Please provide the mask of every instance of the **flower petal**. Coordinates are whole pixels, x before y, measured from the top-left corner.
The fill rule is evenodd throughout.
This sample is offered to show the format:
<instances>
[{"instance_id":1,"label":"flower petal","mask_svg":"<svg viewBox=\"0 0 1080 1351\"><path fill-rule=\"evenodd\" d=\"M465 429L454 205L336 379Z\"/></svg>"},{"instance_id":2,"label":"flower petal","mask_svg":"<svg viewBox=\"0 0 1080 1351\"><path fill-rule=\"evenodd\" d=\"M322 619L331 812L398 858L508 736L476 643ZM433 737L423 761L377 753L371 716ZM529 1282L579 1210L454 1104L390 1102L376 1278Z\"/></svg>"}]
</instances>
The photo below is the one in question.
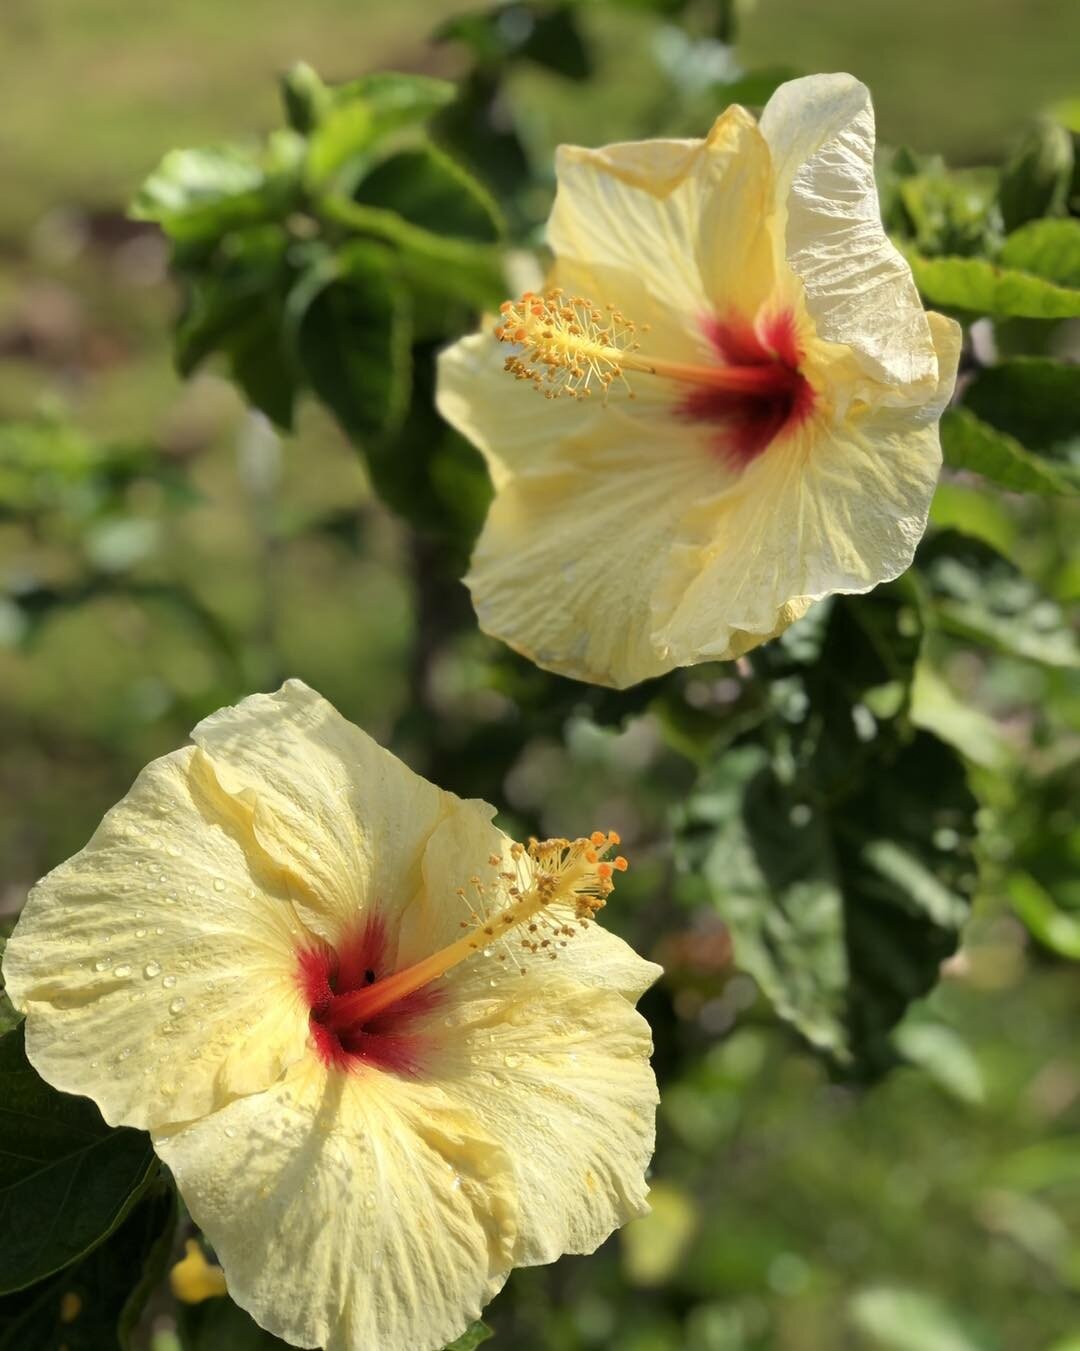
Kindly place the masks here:
<instances>
[{"instance_id":1,"label":"flower petal","mask_svg":"<svg viewBox=\"0 0 1080 1351\"><path fill-rule=\"evenodd\" d=\"M859 405L832 425L809 424L807 429L773 446L747 469L735 490L698 508L685 533L708 542L684 547L684 565L691 584L676 591L669 585L655 596L656 641L668 653L670 664L731 658L773 636L827 594L864 592L906 570L923 533L941 462L937 422L954 386L961 331L952 320L930 315L940 377L935 391L914 404L911 388L896 390L875 386L882 398L876 406Z\"/></svg>"},{"instance_id":2,"label":"flower petal","mask_svg":"<svg viewBox=\"0 0 1080 1351\"><path fill-rule=\"evenodd\" d=\"M874 174L875 117L867 88L848 74L810 76L781 85L762 113L761 128L773 154L777 208L785 229L787 262L803 283L807 307L822 338L851 346L869 373L892 384L936 380L937 373L928 324L908 265L890 241L882 228Z\"/></svg>"},{"instance_id":3,"label":"flower petal","mask_svg":"<svg viewBox=\"0 0 1080 1351\"><path fill-rule=\"evenodd\" d=\"M3 970L9 996L27 1015L27 1053L35 1068L58 1089L93 1097L109 1124L151 1127L200 1115L243 1093L261 1091L304 1053L309 1015L296 984L294 946L300 922L275 874L266 870L199 751L190 747L153 762L140 774L128 796L109 812L85 849L55 869L33 889L5 952Z\"/></svg>"},{"instance_id":4,"label":"flower petal","mask_svg":"<svg viewBox=\"0 0 1080 1351\"><path fill-rule=\"evenodd\" d=\"M437 828L427 846L423 867L425 882L421 898L404 914L399 939L399 961L404 966L461 937L460 922L473 907L486 916L511 903L509 895L502 895L497 873L514 872L516 866L510 853L511 840L492 824L493 808L484 803L465 801L460 812ZM597 922L581 930L570 906L551 907L552 916L579 929L573 940L560 950L558 976L585 985L615 990L632 1003L662 975L662 967L641 958L627 943ZM547 962L521 950L521 934L513 931L504 941L495 940L491 957L476 957L455 971L476 973L487 998L517 997L518 966L547 969ZM469 879L479 874L490 893L480 897ZM467 902L454 893L457 886L466 890ZM484 862L494 857L501 860L496 867ZM503 976L509 976L509 987L502 984ZM494 977L500 982L493 987L489 984Z\"/></svg>"},{"instance_id":5,"label":"flower petal","mask_svg":"<svg viewBox=\"0 0 1080 1351\"><path fill-rule=\"evenodd\" d=\"M731 310L752 315L769 295L773 280L771 246L764 223L771 206L769 153L753 118L736 104L719 117L706 140L657 140L621 143L594 150L572 146L560 146L556 159L558 190L548 228L548 243L559 258L588 268L607 267L638 278L649 301L648 313L632 313L623 294L591 295L596 302L615 301L635 322L661 324L672 312L682 317L687 329L706 316Z\"/></svg>"},{"instance_id":6,"label":"flower petal","mask_svg":"<svg viewBox=\"0 0 1080 1351\"><path fill-rule=\"evenodd\" d=\"M709 450L699 430L679 424L670 416L651 431L642 417L627 417L614 405L593 432L564 442L548 463L505 483L493 502L466 578L481 627L545 668L580 679L623 688L671 667L651 644L650 597L670 566L669 553L682 516L700 497L721 491L732 482L733 472Z\"/></svg>"},{"instance_id":7,"label":"flower petal","mask_svg":"<svg viewBox=\"0 0 1080 1351\"><path fill-rule=\"evenodd\" d=\"M299 680L289 680L275 694L256 694L203 720L193 731L193 739L211 758L220 784L249 818L254 836L278 868L300 915L311 929L334 944L377 899L382 916L389 918L413 899L420 882L420 864L427 837L457 800L416 775Z\"/></svg>"},{"instance_id":8,"label":"flower petal","mask_svg":"<svg viewBox=\"0 0 1080 1351\"><path fill-rule=\"evenodd\" d=\"M542 401L533 388L520 385L503 368L509 350L487 331L469 335L441 353L438 360L437 408L444 419L483 452L496 490L501 487L514 472L546 458L552 446L567 437L583 434L605 414L600 402L586 403L569 398Z\"/></svg>"},{"instance_id":9,"label":"flower petal","mask_svg":"<svg viewBox=\"0 0 1080 1351\"><path fill-rule=\"evenodd\" d=\"M647 1210L644 1172L654 1147L656 1085L648 1060L652 1047L648 1025L625 998L613 991L578 984L561 955L557 962L534 960L523 977L503 971L494 999L483 963L470 963L451 973L442 1047L428 1071L457 1101L468 1104L509 1156L519 1195L517 1264L553 1262L563 1252L591 1253L617 1227Z\"/></svg>"},{"instance_id":10,"label":"flower petal","mask_svg":"<svg viewBox=\"0 0 1080 1351\"><path fill-rule=\"evenodd\" d=\"M154 1139L155 1149L172 1170L188 1207L221 1259L231 1296L267 1329L295 1345L345 1351L367 1346L384 1351L436 1351L460 1335L504 1282L512 1263L517 1231L515 1193L507 1156L473 1114L434 1087L373 1070L347 1075L331 1073L309 1058L267 1092L239 1100L211 1116Z\"/></svg>"}]
</instances>

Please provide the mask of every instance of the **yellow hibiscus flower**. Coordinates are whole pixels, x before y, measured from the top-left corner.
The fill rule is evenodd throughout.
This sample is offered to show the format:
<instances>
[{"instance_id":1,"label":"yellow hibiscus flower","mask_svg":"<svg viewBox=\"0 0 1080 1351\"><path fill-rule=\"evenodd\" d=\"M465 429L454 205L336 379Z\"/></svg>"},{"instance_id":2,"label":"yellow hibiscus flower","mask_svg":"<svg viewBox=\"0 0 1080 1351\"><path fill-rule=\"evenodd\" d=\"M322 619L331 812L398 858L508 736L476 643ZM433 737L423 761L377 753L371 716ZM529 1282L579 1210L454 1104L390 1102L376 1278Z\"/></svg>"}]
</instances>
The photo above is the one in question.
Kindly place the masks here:
<instances>
[{"instance_id":1,"label":"yellow hibiscus flower","mask_svg":"<svg viewBox=\"0 0 1080 1351\"><path fill-rule=\"evenodd\" d=\"M590 1252L615 1228L646 1209L644 1170L652 1152L656 1095L648 1027L632 1005L660 971L592 921L625 860L606 861L614 836L514 844L491 824L492 808L442 791L415 775L299 681L272 695L255 695L202 721L188 747L149 764L83 850L36 885L7 947L2 969L10 997L26 1014L27 1055L58 1089L93 1097L108 1122L146 1128L221 1262L231 1295L265 1327L294 1344L352 1351L434 1351L459 1336L516 1266L550 1262L564 1252Z\"/></svg>"},{"instance_id":2,"label":"yellow hibiscus flower","mask_svg":"<svg viewBox=\"0 0 1080 1351\"><path fill-rule=\"evenodd\" d=\"M692 662L733 658L780 632L827 593L865 591L905 570L923 531L941 460L937 423L954 384L961 335L955 322L923 310L908 266L883 233L873 173L874 121L868 91L849 75L794 80L776 91L758 124L741 106L727 108L705 139L623 143L595 150L561 146L556 162L558 190L547 232L555 260L547 290L505 304L498 319L442 354L438 402L444 417L484 452L497 491L467 577L481 626L549 670L619 688Z\"/></svg>"}]
</instances>

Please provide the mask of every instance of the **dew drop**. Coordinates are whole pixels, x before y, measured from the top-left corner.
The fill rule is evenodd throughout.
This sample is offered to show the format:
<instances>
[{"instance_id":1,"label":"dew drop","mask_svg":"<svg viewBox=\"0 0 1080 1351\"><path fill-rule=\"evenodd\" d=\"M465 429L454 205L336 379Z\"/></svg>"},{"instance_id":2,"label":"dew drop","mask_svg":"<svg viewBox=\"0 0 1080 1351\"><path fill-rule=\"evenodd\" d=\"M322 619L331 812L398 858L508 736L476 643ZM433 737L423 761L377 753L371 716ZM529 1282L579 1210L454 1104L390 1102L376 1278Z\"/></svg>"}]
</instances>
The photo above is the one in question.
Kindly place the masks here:
<instances>
[{"instance_id":1,"label":"dew drop","mask_svg":"<svg viewBox=\"0 0 1080 1351\"><path fill-rule=\"evenodd\" d=\"M213 889L217 892L223 892L225 888L225 883L223 879L219 878L215 878L213 881Z\"/></svg>"},{"instance_id":2,"label":"dew drop","mask_svg":"<svg viewBox=\"0 0 1080 1351\"><path fill-rule=\"evenodd\" d=\"M108 967L108 963L103 959L99 959L94 962L94 970L100 973L105 971Z\"/></svg>"},{"instance_id":3,"label":"dew drop","mask_svg":"<svg viewBox=\"0 0 1080 1351\"><path fill-rule=\"evenodd\" d=\"M512 1069L517 1068L521 1063L521 1057L513 1053L506 1053L503 1058L503 1062L507 1068Z\"/></svg>"},{"instance_id":4,"label":"dew drop","mask_svg":"<svg viewBox=\"0 0 1080 1351\"><path fill-rule=\"evenodd\" d=\"M147 930L144 928L140 928L135 931L135 938L140 939L145 938L147 934Z\"/></svg>"},{"instance_id":5,"label":"dew drop","mask_svg":"<svg viewBox=\"0 0 1080 1351\"><path fill-rule=\"evenodd\" d=\"M131 973L131 967L127 964L121 964L116 966L113 973L116 977L121 978L128 977Z\"/></svg>"},{"instance_id":6,"label":"dew drop","mask_svg":"<svg viewBox=\"0 0 1080 1351\"><path fill-rule=\"evenodd\" d=\"M486 958L491 958L494 954L494 947L489 946L482 949L482 956Z\"/></svg>"},{"instance_id":7,"label":"dew drop","mask_svg":"<svg viewBox=\"0 0 1080 1351\"><path fill-rule=\"evenodd\" d=\"M230 1139L235 1138L236 1134L236 1129L230 1126L224 1128L224 1135Z\"/></svg>"},{"instance_id":8,"label":"dew drop","mask_svg":"<svg viewBox=\"0 0 1080 1351\"><path fill-rule=\"evenodd\" d=\"M185 1006L186 1000L181 996L177 996L169 1003L169 1012L175 1015L181 1012Z\"/></svg>"},{"instance_id":9,"label":"dew drop","mask_svg":"<svg viewBox=\"0 0 1080 1351\"><path fill-rule=\"evenodd\" d=\"M167 903L172 904L176 903L178 899L176 892L170 892L166 894L165 899Z\"/></svg>"},{"instance_id":10,"label":"dew drop","mask_svg":"<svg viewBox=\"0 0 1080 1351\"><path fill-rule=\"evenodd\" d=\"M163 934L164 930L162 926L157 926L155 929L155 933L159 936Z\"/></svg>"},{"instance_id":11,"label":"dew drop","mask_svg":"<svg viewBox=\"0 0 1080 1351\"><path fill-rule=\"evenodd\" d=\"M155 961L150 961L144 968L144 975L148 978L153 978L160 974L162 968L159 963Z\"/></svg>"},{"instance_id":12,"label":"dew drop","mask_svg":"<svg viewBox=\"0 0 1080 1351\"><path fill-rule=\"evenodd\" d=\"M125 1061L132 1055L132 1048L129 1047L122 1050L119 1057L119 1061Z\"/></svg>"},{"instance_id":13,"label":"dew drop","mask_svg":"<svg viewBox=\"0 0 1080 1351\"><path fill-rule=\"evenodd\" d=\"M168 975L163 978L162 983L164 988L171 988L175 986L177 982L177 978L172 975Z\"/></svg>"}]
</instances>

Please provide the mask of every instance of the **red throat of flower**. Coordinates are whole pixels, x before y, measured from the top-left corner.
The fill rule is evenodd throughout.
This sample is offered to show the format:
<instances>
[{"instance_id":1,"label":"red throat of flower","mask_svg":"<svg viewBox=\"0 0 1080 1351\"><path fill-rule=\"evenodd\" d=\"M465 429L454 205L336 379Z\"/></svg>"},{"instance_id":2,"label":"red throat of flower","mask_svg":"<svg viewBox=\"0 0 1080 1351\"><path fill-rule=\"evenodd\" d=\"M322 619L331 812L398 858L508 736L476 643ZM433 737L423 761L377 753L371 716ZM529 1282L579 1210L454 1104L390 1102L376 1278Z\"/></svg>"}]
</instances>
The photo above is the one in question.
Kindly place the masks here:
<instances>
[{"instance_id":1,"label":"red throat of flower","mask_svg":"<svg viewBox=\"0 0 1080 1351\"><path fill-rule=\"evenodd\" d=\"M396 967L385 921L376 910L334 948L322 943L298 951L298 981L310 1011L310 1028L317 1054L331 1069L348 1070L367 1066L408 1075L418 1074L433 1044L427 1017L447 993L440 978L458 964L480 956L492 956L526 974L522 962L545 957L552 960L591 919L613 889L613 875L627 866L621 855L607 862L604 857L619 840L612 831L576 840L557 839L510 845L506 859L495 855L487 859L494 876L486 883L477 875L469 880L476 898L468 901L464 887L457 890L470 918L460 921L461 937L408 966Z\"/></svg>"},{"instance_id":2,"label":"red throat of flower","mask_svg":"<svg viewBox=\"0 0 1080 1351\"><path fill-rule=\"evenodd\" d=\"M725 320L710 317L703 326L707 339L722 360L726 381L704 382L691 389L683 398L679 410L686 419L716 425L715 449L736 468L746 467L779 436L798 427L811 413L815 401L814 389L800 370L803 354L799 348L794 318L790 311L783 311L758 325L737 317ZM745 382L742 390L736 386L740 377Z\"/></svg>"},{"instance_id":3,"label":"red throat of flower","mask_svg":"<svg viewBox=\"0 0 1080 1351\"><path fill-rule=\"evenodd\" d=\"M505 362L506 372L529 383L548 398L587 399L598 391L606 402L611 387L620 385L634 398L627 373L641 373L672 382L678 391L673 406L678 417L715 428L716 451L734 468L743 468L780 436L797 427L811 412L816 395L801 368L803 359L793 314L788 309L753 321L742 316L710 317L702 327L717 360L698 363L676 362L647 350L649 325L639 326L616 309L554 288L542 295L528 292L517 302L504 302L494 336L515 349Z\"/></svg>"}]
</instances>

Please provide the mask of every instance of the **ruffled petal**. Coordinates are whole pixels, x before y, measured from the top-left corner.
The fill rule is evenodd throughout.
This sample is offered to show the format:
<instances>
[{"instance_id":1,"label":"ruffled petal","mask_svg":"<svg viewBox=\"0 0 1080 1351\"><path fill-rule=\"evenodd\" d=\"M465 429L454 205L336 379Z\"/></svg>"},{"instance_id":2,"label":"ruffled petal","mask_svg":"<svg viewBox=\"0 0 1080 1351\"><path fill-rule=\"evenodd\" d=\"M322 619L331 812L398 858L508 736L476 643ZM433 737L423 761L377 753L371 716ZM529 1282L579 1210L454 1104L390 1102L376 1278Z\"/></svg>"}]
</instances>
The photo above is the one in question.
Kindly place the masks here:
<instances>
[{"instance_id":1,"label":"ruffled petal","mask_svg":"<svg viewBox=\"0 0 1080 1351\"><path fill-rule=\"evenodd\" d=\"M140 774L129 794L109 812L87 846L34 887L6 949L3 970L9 996L27 1015L27 1055L43 1077L61 1090L93 1097L109 1124L151 1127L202 1115L236 1096L262 1090L303 1054L308 1034L308 1012L296 983L295 944L301 925L276 872L267 868L242 822L237 821L203 754L190 747L153 762Z\"/></svg>"},{"instance_id":2,"label":"ruffled petal","mask_svg":"<svg viewBox=\"0 0 1080 1351\"><path fill-rule=\"evenodd\" d=\"M212 1243L224 1269L231 1296L265 1328L294 1345L337 1351L438 1351L461 1334L503 1284L512 1265L517 1233L517 1206L509 1159L456 1093L453 1100L436 1087L372 1070L346 1075L329 1072L309 1058L268 1091L238 1101L204 1119L154 1139L155 1148L173 1172L191 1215Z\"/></svg>"},{"instance_id":3,"label":"ruffled petal","mask_svg":"<svg viewBox=\"0 0 1080 1351\"><path fill-rule=\"evenodd\" d=\"M822 339L851 346L869 374L891 383L934 382L938 375L929 328L909 266L889 240L882 227L874 174L875 124L869 90L848 74L810 76L781 85L762 112L761 128L773 156L776 198L789 266L802 281L807 306Z\"/></svg>"},{"instance_id":4,"label":"ruffled petal","mask_svg":"<svg viewBox=\"0 0 1080 1351\"><path fill-rule=\"evenodd\" d=\"M954 386L961 334L954 321L930 315L940 379L934 392L913 402L912 390L875 386L881 397L876 406L856 402L834 423L814 422L768 450L745 472L736 489L701 508L687 523L686 535L708 541L682 547L682 565L693 581L678 591L660 589L655 598L656 641L675 665L736 656L779 632L827 594L864 592L906 570L923 533L941 462L937 422Z\"/></svg>"},{"instance_id":5,"label":"ruffled petal","mask_svg":"<svg viewBox=\"0 0 1080 1351\"><path fill-rule=\"evenodd\" d=\"M254 695L205 719L193 730L193 739L211 758L219 783L250 823L251 832L276 868L306 925L335 945L375 903L386 921L414 899L420 883L420 866L427 837L457 800L420 777L337 712L327 701L298 680L289 680L277 693Z\"/></svg>"},{"instance_id":6,"label":"ruffled petal","mask_svg":"<svg viewBox=\"0 0 1080 1351\"><path fill-rule=\"evenodd\" d=\"M556 159L558 190L548 228L548 242L559 259L589 270L609 268L640 279L642 313L632 311L630 297L600 294L598 281L590 298L600 303L613 301L637 322L658 325L674 312L690 332L704 317L733 310L751 314L769 297L773 281L772 249L764 223L771 207L769 152L753 118L741 107L732 106L718 119L706 140L624 142L594 150L571 146L560 147Z\"/></svg>"},{"instance_id":7,"label":"ruffled petal","mask_svg":"<svg viewBox=\"0 0 1080 1351\"><path fill-rule=\"evenodd\" d=\"M428 1072L456 1101L467 1104L508 1154L520 1201L515 1262L526 1265L553 1261L562 1253L590 1253L617 1227L647 1210L645 1169L653 1151L657 1089L648 1060L652 1047L648 1025L621 994L573 979L581 967L573 963L574 938L555 961L529 958L524 977L511 968L492 975L494 960L469 963L450 974L442 1047Z\"/></svg>"},{"instance_id":8,"label":"ruffled petal","mask_svg":"<svg viewBox=\"0 0 1080 1351\"><path fill-rule=\"evenodd\" d=\"M671 665L651 644L650 598L670 565L670 552L683 515L700 497L723 490L733 479L732 471L708 447L699 430L680 424L668 414L651 428L640 417L628 418L613 406L593 432L563 443L556 458L505 483L493 502L466 577L481 628L548 669L594 683L623 687L663 672Z\"/></svg>"}]
</instances>

